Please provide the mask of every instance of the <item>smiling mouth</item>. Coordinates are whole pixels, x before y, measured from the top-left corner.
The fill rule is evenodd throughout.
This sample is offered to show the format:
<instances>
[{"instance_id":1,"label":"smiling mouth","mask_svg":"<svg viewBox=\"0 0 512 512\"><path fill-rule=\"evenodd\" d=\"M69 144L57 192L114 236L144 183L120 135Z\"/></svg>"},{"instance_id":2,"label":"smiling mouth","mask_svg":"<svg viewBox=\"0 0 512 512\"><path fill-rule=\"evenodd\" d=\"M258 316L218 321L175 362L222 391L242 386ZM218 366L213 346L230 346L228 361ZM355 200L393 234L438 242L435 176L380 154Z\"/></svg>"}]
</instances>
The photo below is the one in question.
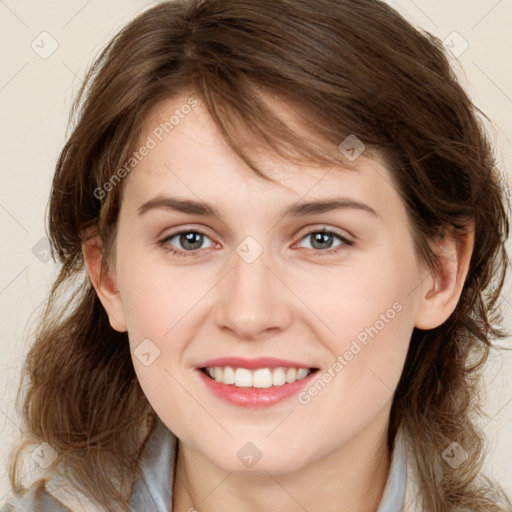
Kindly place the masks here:
<instances>
[{"instance_id":1,"label":"smiling mouth","mask_svg":"<svg viewBox=\"0 0 512 512\"><path fill-rule=\"evenodd\" d=\"M275 387L293 383L302 380L312 373L317 371L317 368L299 368L287 367L261 368L253 370L241 367L237 368L229 366L201 367L201 371L211 379L224 384L240 388L254 388L261 389Z\"/></svg>"}]
</instances>

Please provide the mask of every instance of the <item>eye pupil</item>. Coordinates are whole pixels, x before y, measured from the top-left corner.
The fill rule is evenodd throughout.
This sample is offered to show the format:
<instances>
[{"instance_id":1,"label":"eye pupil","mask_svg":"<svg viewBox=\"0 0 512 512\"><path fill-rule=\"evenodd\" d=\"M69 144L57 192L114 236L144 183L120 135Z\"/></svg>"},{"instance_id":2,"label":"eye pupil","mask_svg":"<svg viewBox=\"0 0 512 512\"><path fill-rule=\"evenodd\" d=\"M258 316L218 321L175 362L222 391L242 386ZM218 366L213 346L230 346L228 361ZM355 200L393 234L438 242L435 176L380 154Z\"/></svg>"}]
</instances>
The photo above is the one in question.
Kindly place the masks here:
<instances>
[{"instance_id":1,"label":"eye pupil","mask_svg":"<svg viewBox=\"0 0 512 512\"><path fill-rule=\"evenodd\" d=\"M201 247L203 240L203 235L199 233L189 232L180 236L180 242L182 246L186 249L193 250L199 249ZM191 243L192 247L189 246Z\"/></svg>"},{"instance_id":2,"label":"eye pupil","mask_svg":"<svg viewBox=\"0 0 512 512\"><path fill-rule=\"evenodd\" d=\"M315 244L319 243L320 245L324 244L328 246L329 248L332 244L332 239L333 235L329 233L318 232L320 233L314 233L314 244ZM314 247L320 249L325 247L321 246L323 247Z\"/></svg>"}]
</instances>

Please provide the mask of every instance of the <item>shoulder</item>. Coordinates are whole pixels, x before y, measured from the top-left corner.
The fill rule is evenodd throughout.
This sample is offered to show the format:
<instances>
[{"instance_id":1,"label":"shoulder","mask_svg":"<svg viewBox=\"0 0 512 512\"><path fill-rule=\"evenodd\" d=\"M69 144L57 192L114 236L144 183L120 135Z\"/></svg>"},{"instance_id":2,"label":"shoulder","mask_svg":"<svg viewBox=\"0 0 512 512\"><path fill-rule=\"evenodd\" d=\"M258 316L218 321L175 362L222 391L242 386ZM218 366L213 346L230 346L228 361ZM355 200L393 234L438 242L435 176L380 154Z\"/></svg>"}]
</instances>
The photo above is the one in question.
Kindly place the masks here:
<instances>
[{"instance_id":1,"label":"shoulder","mask_svg":"<svg viewBox=\"0 0 512 512\"><path fill-rule=\"evenodd\" d=\"M148 437L141 458L137 477L133 486L129 509L132 512L154 510L155 502L168 504L172 502L172 486L177 448L177 439L161 421L157 421L156 425ZM75 488L62 473L55 473L49 481L41 479L33 482L31 486L16 494L6 503L0 506L0 512L101 512L101 507L96 505L86 496Z\"/></svg>"},{"instance_id":2,"label":"shoulder","mask_svg":"<svg viewBox=\"0 0 512 512\"><path fill-rule=\"evenodd\" d=\"M98 510L91 501L84 496L80 496L67 490L65 486L58 486L52 483L48 484L45 480L37 480L31 486L20 492L14 494L12 498L0 508L0 512L98 512Z\"/></svg>"}]
</instances>

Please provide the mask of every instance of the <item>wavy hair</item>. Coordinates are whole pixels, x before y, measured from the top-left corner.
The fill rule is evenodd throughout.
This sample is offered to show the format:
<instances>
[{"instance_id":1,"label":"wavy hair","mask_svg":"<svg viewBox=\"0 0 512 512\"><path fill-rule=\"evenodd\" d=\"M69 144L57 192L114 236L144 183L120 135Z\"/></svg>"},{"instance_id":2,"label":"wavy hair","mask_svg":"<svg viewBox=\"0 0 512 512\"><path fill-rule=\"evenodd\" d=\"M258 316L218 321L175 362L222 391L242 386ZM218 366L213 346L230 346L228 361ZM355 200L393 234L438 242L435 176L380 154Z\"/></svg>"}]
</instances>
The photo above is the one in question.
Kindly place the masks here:
<instances>
[{"instance_id":1,"label":"wavy hair","mask_svg":"<svg viewBox=\"0 0 512 512\"><path fill-rule=\"evenodd\" d=\"M407 430L415 460L423 507L430 512L474 510L493 512L512 510L503 489L480 476L484 453L484 433L477 428L474 418L482 415L480 388L482 369L495 340L504 337L498 301L507 270L506 240L510 229L501 176L483 120L485 116L471 101L457 80L440 40L410 25L401 15L379 0L179 0L163 2L139 14L106 45L89 69L71 110L72 129L57 161L47 216L47 228L54 258L61 266L23 369L22 382L29 380L23 392L22 413L27 440L11 454L10 479L14 491L21 491L21 452L28 444L46 441L60 454L47 473L65 472L76 487L110 511L127 506L141 451L157 420L135 376L127 335L114 331L85 271L82 246L87 229L100 235L105 244L105 269L110 263L123 187L120 183L98 200L98 192L129 159L147 112L160 101L188 91L202 101L234 152L244 160L253 173L266 177L242 149L238 122L281 156L323 163L340 164L325 148L335 148L351 133L384 157L411 219L418 258L434 271L439 261L434 242L449 229L462 236L467 219L475 223L475 245L459 304L447 321L433 330L414 330L402 375L393 400L388 439L390 448L400 427ZM292 106L300 117L325 143L324 149L308 143L263 101L262 91ZM454 441L467 451L468 459L455 470L440 455Z\"/></svg>"}]
</instances>

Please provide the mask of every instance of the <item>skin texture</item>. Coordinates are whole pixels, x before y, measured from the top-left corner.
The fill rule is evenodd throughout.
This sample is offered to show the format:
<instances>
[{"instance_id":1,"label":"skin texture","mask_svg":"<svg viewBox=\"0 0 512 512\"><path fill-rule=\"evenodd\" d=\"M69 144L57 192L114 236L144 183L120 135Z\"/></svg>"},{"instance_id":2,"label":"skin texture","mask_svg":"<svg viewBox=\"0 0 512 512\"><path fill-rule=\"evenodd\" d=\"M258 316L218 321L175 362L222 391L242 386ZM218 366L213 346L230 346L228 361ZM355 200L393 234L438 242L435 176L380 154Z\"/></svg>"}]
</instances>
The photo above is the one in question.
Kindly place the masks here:
<instances>
[{"instance_id":1,"label":"skin texture","mask_svg":"<svg viewBox=\"0 0 512 512\"><path fill-rule=\"evenodd\" d=\"M473 242L471 231L461 245L448 238L442 243L443 266L435 276L418 262L405 206L392 184L391 174L378 158L359 157L356 170L293 164L254 144L253 154L259 166L277 182L265 182L251 173L229 148L200 102L125 178L113 265L100 281L101 241L97 236L83 245L88 272L115 330L128 331L132 352L147 338L161 353L148 367L134 356L134 367L143 390L159 417L180 439L174 495L174 510L269 510L376 511L389 471L390 454L385 443L392 397L400 378L413 328L431 329L443 323L456 306L466 275ZM382 314L388 320L320 392L304 405L295 396L266 409L240 408L220 400L207 390L194 367L209 359L226 356L257 357L268 356L304 362L305 366L327 371L366 327L383 325ZM138 215L140 205L159 195L202 201L218 208L221 218L179 213L159 207ZM297 203L341 196L370 206L377 215L353 207L300 217L283 216L284 209ZM148 114L137 147L141 146L154 129L190 99L186 96L162 101ZM174 255L165 248L187 251L175 234L183 230L207 235L185 256ZM261 452L261 458L251 469L242 464L236 453L249 441ZM333 235L331 248L320 248L311 234L330 228L354 243L349 246ZM264 251L250 264L236 250L249 235ZM385 312L394 307L401 310L390 320ZM293 117L283 104L282 115Z\"/></svg>"}]
</instances>

